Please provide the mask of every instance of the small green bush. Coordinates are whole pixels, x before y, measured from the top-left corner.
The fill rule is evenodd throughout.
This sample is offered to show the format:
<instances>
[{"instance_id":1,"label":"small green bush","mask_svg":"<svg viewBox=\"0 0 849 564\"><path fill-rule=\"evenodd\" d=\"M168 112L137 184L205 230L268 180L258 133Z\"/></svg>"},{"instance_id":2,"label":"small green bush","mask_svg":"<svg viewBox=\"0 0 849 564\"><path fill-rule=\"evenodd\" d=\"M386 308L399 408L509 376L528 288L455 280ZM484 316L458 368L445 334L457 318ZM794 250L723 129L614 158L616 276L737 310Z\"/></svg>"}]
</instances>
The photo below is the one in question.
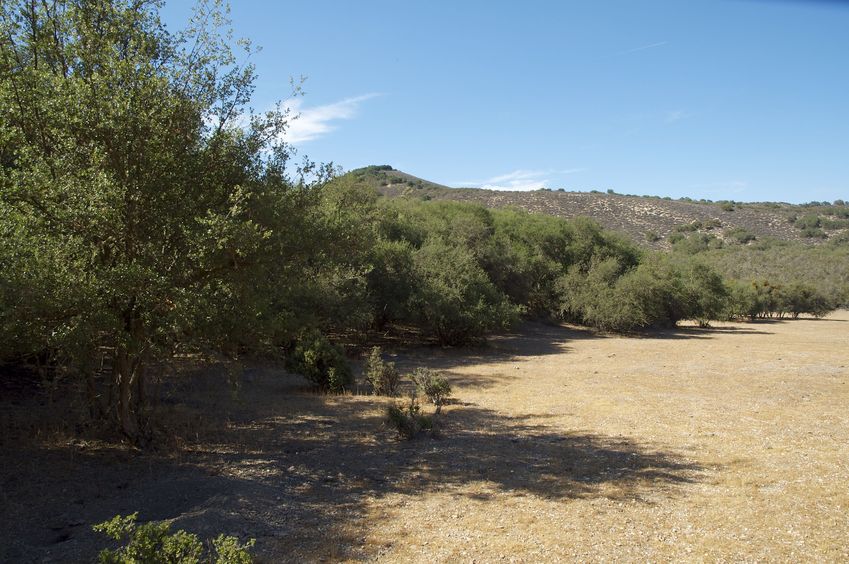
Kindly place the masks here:
<instances>
[{"instance_id":1,"label":"small green bush","mask_svg":"<svg viewBox=\"0 0 849 564\"><path fill-rule=\"evenodd\" d=\"M387 422L397 430L400 437L408 440L416 437L420 432L425 431L431 432L435 431L435 420L433 416L428 416L421 413L421 408L414 392L410 397L406 406L401 406L394 404L387 408Z\"/></svg>"},{"instance_id":2,"label":"small green bush","mask_svg":"<svg viewBox=\"0 0 849 564\"><path fill-rule=\"evenodd\" d=\"M392 166L388 165L370 165L358 170L361 170L371 172L392 171L394 170Z\"/></svg>"},{"instance_id":3,"label":"small green bush","mask_svg":"<svg viewBox=\"0 0 849 564\"><path fill-rule=\"evenodd\" d=\"M741 244L747 244L752 241L756 240L756 236L746 229L741 227L737 227L726 231L725 236Z\"/></svg>"},{"instance_id":4,"label":"small green bush","mask_svg":"<svg viewBox=\"0 0 849 564\"><path fill-rule=\"evenodd\" d=\"M445 377L440 373L427 368L417 368L410 377L417 389L423 393L436 407L436 413L439 414L442 407L446 402L451 393L451 388L449 383Z\"/></svg>"},{"instance_id":5,"label":"small green bush","mask_svg":"<svg viewBox=\"0 0 849 564\"><path fill-rule=\"evenodd\" d=\"M688 236L677 240L673 242L673 249L678 252L685 254L694 255L705 251L709 249L722 248L722 241L712 234L700 233L692 233Z\"/></svg>"},{"instance_id":6,"label":"small green bush","mask_svg":"<svg viewBox=\"0 0 849 564\"><path fill-rule=\"evenodd\" d=\"M794 223L795 227L796 227L804 231L809 230L816 229L821 227L821 218L816 214L810 213L804 215L796 220Z\"/></svg>"},{"instance_id":7,"label":"small green bush","mask_svg":"<svg viewBox=\"0 0 849 564\"><path fill-rule=\"evenodd\" d=\"M675 231L680 233L689 232L694 232L700 229L702 226L701 222L697 220L686 224L682 224L675 227Z\"/></svg>"},{"instance_id":8,"label":"small green bush","mask_svg":"<svg viewBox=\"0 0 849 564\"><path fill-rule=\"evenodd\" d=\"M805 227L801 232L804 237L809 238L818 238L822 239L827 238L827 234L821 229L817 227Z\"/></svg>"},{"instance_id":9,"label":"small green bush","mask_svg":"<svg viewBox=\"0 0 849 564\"><path fill-rule=\"evenodd\" d=\"M350 366L341 349L331 343L320 331L314 329L303 332L287 360L287 368L293 372L303 375L322 389L337 393L343 392L353 384L353 376Z\"/></svg>"},{"instance_id":10,"label":"small green bush","mask_svg":"<svg viewBox=\"0 0 849 564\"><path fill-rule=\"evenodd\" d=\"M211 547L205 551L203 544L197 536L182 530L171 533L169 521L143 523L137 526L137 512L125 517L119 515L108 521L93 526L94 531L102 533L124 544L116 549L103 549L97 559L103 564L197 564L202 562L212 564L248 564L253 561L249 551L255 542L253 538L243 545L236 537L220 535L209 543Z\"/></svg>"},{"instance_id":11,"label":"small green bush","mask_svg":"<svg viewBox=\"0 0 849 564\"><path fill-rule=\"evenodd\" d=\"M822 222L822 228L825 229L830 230L845 229L849 228L849 219L823 219Z\"/></svg>"},{"instance_id":12,"label":"small green bush","mask_svg":"<svg viewBox=\"0 0 849 564\"><path fill-rule=\"evenodd\" d=\"M374 395L393 396L397 395L397 390L400 379L399 373L393 362L385 362L382 360L380 347L375 346L371 351L366 361L365 370L365 376L371 387Z\"/></svg>"}]
</instances>

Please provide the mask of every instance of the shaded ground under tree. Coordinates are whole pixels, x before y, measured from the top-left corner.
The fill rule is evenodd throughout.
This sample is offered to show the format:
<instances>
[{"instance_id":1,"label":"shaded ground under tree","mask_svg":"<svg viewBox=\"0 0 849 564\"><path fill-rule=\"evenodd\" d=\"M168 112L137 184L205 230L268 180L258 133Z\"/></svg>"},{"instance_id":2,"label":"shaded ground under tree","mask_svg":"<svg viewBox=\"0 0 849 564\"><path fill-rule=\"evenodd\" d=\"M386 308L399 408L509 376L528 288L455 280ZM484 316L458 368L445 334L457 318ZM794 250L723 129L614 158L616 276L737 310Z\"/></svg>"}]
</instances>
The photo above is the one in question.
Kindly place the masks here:
<instances>
[{"instance_id":1,"label":"shaded ground under tree","mask_svg":"<svg viewBox=\"0 0 849 564\"><path fill-rule=\"evenodd\" d=\"M244 372L242 393L228 397L225 374L208 372L187 377L177 395L191 392L190 401L176 402L167 411L181 445L168 454L143 454L79 440L40 449L9 443L3 446L0 462L2 470L3 523L0 559L89 559L105 541L90 531L91 525L115 515L140 511L141 520L177 519L175 525L207 536L222 532L258 539L257 552L274 560L319 557L327 550L329 538L340 556L367 558L369 549L360 542L369 529L365 501L397 493L418 497L434 491L462 490L476 482L502 492L567 500L595 496L639 500L648 491L674 495L676 485L697 479L701 469L671 454L626 438L558 432L524 417L507 416L475 405L453 405L446 414L440 438L399 442L383 423L384 400L365 397L331 397L304 393L298 380L270 370L256 369Z\"/></svg>"}]
</instances>

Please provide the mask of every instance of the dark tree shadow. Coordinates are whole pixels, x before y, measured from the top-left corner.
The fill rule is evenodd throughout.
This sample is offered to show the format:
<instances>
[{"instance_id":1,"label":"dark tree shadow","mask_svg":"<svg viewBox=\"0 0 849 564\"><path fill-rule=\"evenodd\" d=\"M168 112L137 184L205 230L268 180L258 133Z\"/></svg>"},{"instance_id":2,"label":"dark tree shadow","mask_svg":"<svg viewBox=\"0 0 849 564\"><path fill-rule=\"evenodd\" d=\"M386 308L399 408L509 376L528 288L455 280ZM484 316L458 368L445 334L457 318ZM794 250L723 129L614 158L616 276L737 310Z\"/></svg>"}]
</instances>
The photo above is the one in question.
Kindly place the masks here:
<instances>
[{"instance_id":1,"label":"dark tree shadow","mask_svg":"<svg viewBox=\"0 0 849 564\"><path fill-rule=\"evenodd\" d=\"M175 525L208 537L221 532L258 539L257 551L269 560L313 561L328 554L328 539L332 539L335 554L354 559L374 557L360 541L370 525L367 502L390 495L424 496L431 492L450 492L455 496L482 499L503 495L565 500L598 497L645 501L650 497L679 495L679 486L699 480L705 469L657 446L627 438L552 429L535 416L512 417L472 405L451 407L444 416L441 437L399 441L370 398L292 394L293 386L303 385L275 373L246 373L251 383L240 397L227 400L207 396L207 405L180 406L181 415L194 411L204 414L206 426L187 438L179 454L161 455L89 448L79 444L59 448L0 453L3 504L0 519L9 525L0 532L0 560L45 560L91 561L106 541L91 531L91 525L114 516L139 511L141 520L176 519Z\"/></svg>"},{"instance_id":2,"label":"dark tree shadow","mask_svg":"<svg viewBox=\"0 0 849 564\"><path fill-rule=\"evenodd\" d=\"M442 347L435 345L410 345L402 348L403 355L394 354L393 349L384 349L385 359L395 361L402 372L409 372L420 366L427 366L433 369L449 371L459 368L482 364L518 362L534 357L563 354L572 351L570 344L578 341L608 339L621 337L664 340L681 339L712 339L719 335L769 335L773 333L752 327L726 326L697 327L693 326L682 326L666 329L654 329L625 334L608 333L574 325L529 321L522 324L516 331L490 336L484 344L461 348ZM486 376L452 373L452 380L459 386L489 387L516 377L508 373L496 376Z\"/></svg>"},{"instance_id":3,"label":"dark tree shadow","mask_svg":"<svg viewBox=\"0 0 849 564\"><path fill-rule=\"evenodd\" d=\"M748 327L721 327L717 326L707 327L684 327L680 326L675 328L650 330L638 333L630 334L629 336L646 339L710 339L718 335L772 335L772 332L765 331Z\"/></svg>"}]
</instances>

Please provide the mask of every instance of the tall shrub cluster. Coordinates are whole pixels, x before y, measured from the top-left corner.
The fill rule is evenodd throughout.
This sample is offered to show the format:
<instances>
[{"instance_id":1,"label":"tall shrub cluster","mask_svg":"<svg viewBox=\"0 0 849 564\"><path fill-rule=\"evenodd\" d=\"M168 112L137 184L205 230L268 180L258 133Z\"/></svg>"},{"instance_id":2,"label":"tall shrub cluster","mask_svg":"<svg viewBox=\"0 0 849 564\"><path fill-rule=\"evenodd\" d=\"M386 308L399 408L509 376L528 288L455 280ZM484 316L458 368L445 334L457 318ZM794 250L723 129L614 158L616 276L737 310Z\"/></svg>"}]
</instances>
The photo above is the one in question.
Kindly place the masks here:
<instances>
[{"instance_id":1,"label":"tall shrub cluster","mask_svg":"<svg viewBox=\"0 0 849 564\"><path fill-rule=\"evenodd\" d=\"M771 283L767 280L748 282L735 282L732 286L732 298L729 313L731 317L751 320L776 317L780 318L787 317L798 318L801 313L821 317L833 310L835 306L827 297L810 285L798 282L787 285L782 285Z\"/></svg>"},{"instance_id":2,"label":"tall shrub cluster","mask_svg":"<svg viewBox=\"0 0 849 564\"><path fill-rule=\"evenodd\" d=\"M704 264L690 261L678 263L664 255L654 254L646 257L636 266L628 268L615 258L594 261L586 271L574 267L559 282L563 300L563 316L574 321L607 330L626 331L649 327L673 327L683 319L694 319L704 326L711 320L722 319L727 306L729 291L720 276Z\"/></svg>"},{"instance_id":3,"label":"tall shrub cluster","mask_svg":"<svg viewBox=\"0 0 849 564\"><path fill-rule=\"evenodd\" d=\"M369 320L376 329L392 322L417 326L444 344L464 344L494 330L506 328L521 314L562 319L607 330L632 330L649 327L670 327L684 319L694 319L703 324L726 317L729 288L712 268L690 256L670 256L641 251L634 244L606 231L586 217L570 221L511 209L491 210L472 204L411 198L380 199L360 197L359 206L345 206L345 213L355 214L357 226L369 225L369 244L359 247L363 254L350 259L360 262L365 281L349 299L364 308L356 318ZM326 190L329 198L349 202L370 190L350 175L332 181Z\"/></svg>"}]
</instances>

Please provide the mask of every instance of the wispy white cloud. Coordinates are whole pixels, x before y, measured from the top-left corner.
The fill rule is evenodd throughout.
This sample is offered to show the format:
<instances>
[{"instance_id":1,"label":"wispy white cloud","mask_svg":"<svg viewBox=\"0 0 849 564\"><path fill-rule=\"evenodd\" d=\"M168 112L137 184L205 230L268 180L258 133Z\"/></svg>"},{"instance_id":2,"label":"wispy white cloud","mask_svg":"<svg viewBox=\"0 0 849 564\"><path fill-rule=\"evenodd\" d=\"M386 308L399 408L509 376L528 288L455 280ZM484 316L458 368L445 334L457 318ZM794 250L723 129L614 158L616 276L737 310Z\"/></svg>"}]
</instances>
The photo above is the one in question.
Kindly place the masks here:
<instances>
[{"instance_id":1,"label":"wispy white cloud","mask_svg":"<svg viewBox=\"0 0 849 564\"><path fill-rule=\"evenodd\" d=\"M289 101L286 106L292 116L285 134L284 138L288 143L297 144L313 140L325 135L336 129L336 122L343 120L349 120L357 117L361 103L382 95L378 93L370 93L364 95L348 98L329 104L310 107L303 107L302 100L297 98Z\"/></svg>"},{"instance_id":2,"label":"wispy white cloud","mask_svg":"<svg viewBox=\"0 0 849 564\"><path fill-rule=\"evenodd\" d=\"M667 123L672 123L691 117L691 114L681 109L677 109L675 110L671 110L666 112L664 120Z\"/></svg>"},{"instance_id":3,"label":"wispy white cloud","mask_svg":"<svg viewBox=\"0 0 849 564\"><path fill-rule=\"evenodd\" d=\"M504 174L482 180L454 182L456 186L477 187L492 190L515 191L530 191L548 187L551 183L550 176L555 175L563 175L577 173L586 169L580 168L558 170L554 169L544 170L536 170L520 169Z\"/></svg>"},{"instance_id":4,"label":"wispy white cloud","mask_svg":"<svg viewBox=\"0 0 849 564\"><path fill-rule=\"evenodd\" d=\"M614 54L610 56L619 56L637 52L655 48L667 45L669 43L666 41L661 41L637 47L614 53Z\"/></svg>"}]
</instances>

